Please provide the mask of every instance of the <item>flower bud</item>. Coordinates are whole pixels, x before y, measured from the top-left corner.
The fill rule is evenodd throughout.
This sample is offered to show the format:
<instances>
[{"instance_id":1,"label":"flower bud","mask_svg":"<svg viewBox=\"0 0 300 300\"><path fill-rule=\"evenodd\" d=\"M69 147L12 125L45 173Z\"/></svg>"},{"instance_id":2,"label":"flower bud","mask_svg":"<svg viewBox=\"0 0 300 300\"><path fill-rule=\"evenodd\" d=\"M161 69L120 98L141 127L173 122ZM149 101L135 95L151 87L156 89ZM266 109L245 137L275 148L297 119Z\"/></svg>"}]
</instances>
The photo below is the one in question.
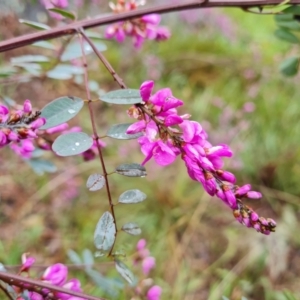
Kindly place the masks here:
<instances>
[{"instance_id":1,"label":"flower bud","mask_svg":"<svg viewBox=\"0 0 300 300\"><path fill-rule=\"evenodd\" d=\"M158 285L154 285L156 286L153 286L148 290L147 295L147 300L159 300L161 295L162 289Z\"/></svg>"},{"instance_id":2,"label":"flower bud","mask_svg":"<svg viewBox=\"0 0 300 300\"><path fill-rule=\"evenodd\" d=\"M32 106L30 100L26 99L28 100L25 100L23 107L23 111L26 113L31 113L32 111Z\"/></svg>"},{"instance_id":3,"label":"flower bud","mask_svg":"<svg viewBox=\"0 0 300 300\"><path fill-rule=\"evenodd\" d=\"M67 278L68 272L68 270L66 266L60 263L57 263L47 268L44 273L42 277L42 280L46 281L54 285L61 286L64 284Z\"/></svg>"}]
</instances>

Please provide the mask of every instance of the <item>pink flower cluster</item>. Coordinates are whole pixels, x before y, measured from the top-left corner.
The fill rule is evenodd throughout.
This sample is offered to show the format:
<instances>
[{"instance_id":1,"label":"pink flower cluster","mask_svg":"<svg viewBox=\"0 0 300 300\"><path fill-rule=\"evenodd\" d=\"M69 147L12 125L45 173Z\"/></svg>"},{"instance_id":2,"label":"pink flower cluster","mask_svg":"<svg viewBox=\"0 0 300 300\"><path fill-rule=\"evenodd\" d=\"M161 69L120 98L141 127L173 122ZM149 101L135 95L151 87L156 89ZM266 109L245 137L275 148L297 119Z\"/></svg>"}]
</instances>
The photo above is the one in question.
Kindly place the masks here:
<instances>
[{"instance_id":1,"label":"pink flower cluster","mask_svg":"<svg viewBox=\"0 0 300 300\"><path fill-rule=\"evenodd\" d=\"M71 132L79 132L83 130L79 127L73 127L69 129L69 125L66 123L44 130L38 129L46 123L46 119L39 117L41 113L38 111L33 112L30 100L25 100L22 109L10 111L7 106L0 104L0 148L9 145L10 147L16 154L24 159L31 159L33 152L37 147L44 150L51 150L53 139L52 135L59 133L63 134ZM94 159L96 157L97 149L97 144L95 140L92 147L81 154L84 160L87 161ZM98 143L100 147L105 147L105 143L98 139Z\"/></svg>"},{"instance_id":2,"label":"pink flower cluster","mask_svg":"<svg viewBox=\"0 0 300 300\"><path fill-rule=\"evenodd\" d=\"M142 17L116 23L116 24L111 25L106 28L105 37L110 39L114 38L120 43L124 41L126 36L131 36L134 40L134 45L137 49L141 47L145 39L154 40L159 41L168 39L171 35L169 30L165 27L159 26L161 19L158 14L150 14ZM118 0L117 4L109 3L114 13L119 13L131 11L136 9L139 5L135 0L131 0L127 1L123 0Z\"/></svg>"},{"instance_id":3,"label":"pink flower cluster","mask_svg":"<svg viewBox=\"0 0 300 300\"><path fill-rule=\"evenodd\" d=\"M68 273L68 269L64 264L58 263L47 268L39 279L44 282L49 284L67 289L71 291L78 292L82 292L81 285L79 280L75 278L67 281ZM19 273L25 272L29 275L30 268L35 263L35 258L31 257L27 257L27 254L22 254L22 266ZM41 300L46 299L48 294L49 294L49 290L45 289L41 289L39 292L35 291L29 291L29 298L32 300ZM56 300L56 298L63 300L85 300L84 298L76 297L65 293L57 292L51 292L54 296ZM23 299L20 295L17 300L21 300ZM21 294L23 291L18 290L17 292Z\"/></svg>"},{"instance_id":4,"label":"pink flower cluster","mask_svg":"<svg viewBox=\"0 0 300 300\"><path fill-rule=\"evenodd\" d=\"M223 165L222 157L231 157L232 153L229 147L225 144L215 146L211 145L207 139L208 135L198 122L188 120L191 116L187 114L179 115L176 108L183 105L183 101L174 97L171 90L168 88L161 89L152 95L154 85L154 81L145 81L140 88L140 94L144 103L133 106L127 113L132 117L139 120L130 126L127 131L128 135L141 132L145 134L137 140L141 146L141 150L146 157L142 163L144 164L153 157L157 164L164 166L168 165L174 162L179 154L186 165L189 176L194 180L200 182L207 193L212 196L216 196L232 209L235 217L238 221L248 227L252 227L259 232L268 235L270 232L275 231L276 223L273 219L267 219L260 217L249 207L242 203L242 199L258 199L262 196L259 192L251 191L251 186L247 184L241 187L235 185L235 175L222 169Z\"/></svg>"},{"instance_id":5,"label":"pink flower cluster","mask_svg":"<svg viewBox=\"0 0 300 300\"><path fill-rule=\"evenodd\" d=\"M148 276L150 272L154 267L155 269L155 258L151 256L150 255L150 251L146 248L146 244L147 244L145 239L140 239L142 240L139 240L136 247L137 251L137 253L134 260L134 264L141 262L142 269L143 275ZM140 296L142 295L146 296L146 300L160 300L160 298L162 291L161 287L157 285L153 285L153 283L152 279L148 278L143 280L142 280L136 289L136 293Z\"/></svg>"},{"instance_id":6,"label":"pink flower cluster","mask_svg":"<svg viewBox=\"0 0 300 300\"><path fill-rule=\"evenodd\" d=\"M39 128L45 124L46 120L40 117L40 112L32 112L32 106L30 100L25 100L24 104L22 109L10 112L8 108L4 105L0 105L0 148L6 146L12 142L12 149L20 155L27 158L29 157L34 149L34 145L32 144L32 140L38 137L37 133Z\"/></svg>"}]
</instances>

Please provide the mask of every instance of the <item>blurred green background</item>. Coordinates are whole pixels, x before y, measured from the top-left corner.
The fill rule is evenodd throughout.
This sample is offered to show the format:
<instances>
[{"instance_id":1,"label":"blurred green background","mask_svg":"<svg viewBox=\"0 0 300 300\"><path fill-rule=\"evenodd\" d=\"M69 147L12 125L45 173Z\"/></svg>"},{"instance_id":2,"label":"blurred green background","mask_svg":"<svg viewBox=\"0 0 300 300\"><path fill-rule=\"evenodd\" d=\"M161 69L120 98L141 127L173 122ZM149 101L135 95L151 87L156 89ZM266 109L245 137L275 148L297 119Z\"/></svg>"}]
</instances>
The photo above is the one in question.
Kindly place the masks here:
<instances>
[{"instance_id":1,"label":"blurred green background","mask_svg":"<svg viewBox=\"0 0 300 300\"><path fill-rule=\"evenodd\" d=\"M275 234L265 236L243 226L234 220L231 211L216 198L208 197L198 183L190 180L180 159L172 166L161 168L151 161L146 165L148 177L139 179L122 177L115 174L109 177L115 203L120 194L129 189L137 188L147 193L147 200L137 205L118 205L116 209L118 224L133 221L140 225L152 255L156 258L156 267L151 276L163 289L162 299L186 300L201 299L217 300L225 296L229 299L268 300L300 299L300 252L299 217L300 193L299 138L300 134L299 75L289 79L279 74L278 65L283 59L294 53L299 53L299 47L286 44L274 38L275 24L273 16L262 16L246 13L239 9L206 9L163 15L163 22L173 33L169 41L158 43L147 41L141 51L134 50L130 38L122 46L113 41L105 42L108 48L105 55L129 87L137 89L144 80L156 80L155 89L170 87L174 95L185 102L182 113L188 113L206 129L213 144L228 143L234 152L234 157L226 160L226 168L237 175L239 186L250 182L254 189L263 193L264 197L249 204L262 216L276 219L278 226ZM1 150L0 161L0 261L11 270L16 270L11 266L20 264L21 253L29 252L37 258L37 270L55 262L71 263L67 255L69 248L79 253L86 248L94 252L93 233L98 219L109 206L104 189L93 194L84 187L89 174L101 171L98 159L85 164L80 158L58 158L47 152L46 157L57 165L57 173L37 176L27 163L6 148ZM69 95L86 98L84 86L78 76L69 80L57 80L31 74L19 68L17 73L0 78L0 95L22 104L25 99L30 99L39 110L48 102L61 96ZM18 23L18 17L57 25L36 1L22 1L23 7L4 0L1 11L0 40L8 39L35 30ZM105 160L109 171L118 164L126 162L141 162L143 158L136 141L119 141L106 139ZM95 103L94 109L100 135L104 135L109 125L130 121L126 113L127 107ZM95 55L89 55L88 60L90 78L94 87L94 98L101 92L118 88ZM51 56L51 50L29 46L0 54L0 69L11 68L10 58L27 54L41 54ZM126 264L131 265L131 255L139 238L119 233L116 249L127 253ZM79 18L109 12L106 1L87 2L78 10ZM82 279L84 292L100 296L108 295L90 281L81 270L70 267L72 274ZM118 277L112 266L103 258L97 258L95 268L107 276ZM91 127L86 108L72 123L81 125L87 133L91 133ZM129 287L116 299L131 299L133 292ZM60 38L52 43L58 48L65 39ZM96 28L94 32L103 33L103 28ZM136 268L132 269L138 276L140 271Z\"/></svg>"}]
</instances>

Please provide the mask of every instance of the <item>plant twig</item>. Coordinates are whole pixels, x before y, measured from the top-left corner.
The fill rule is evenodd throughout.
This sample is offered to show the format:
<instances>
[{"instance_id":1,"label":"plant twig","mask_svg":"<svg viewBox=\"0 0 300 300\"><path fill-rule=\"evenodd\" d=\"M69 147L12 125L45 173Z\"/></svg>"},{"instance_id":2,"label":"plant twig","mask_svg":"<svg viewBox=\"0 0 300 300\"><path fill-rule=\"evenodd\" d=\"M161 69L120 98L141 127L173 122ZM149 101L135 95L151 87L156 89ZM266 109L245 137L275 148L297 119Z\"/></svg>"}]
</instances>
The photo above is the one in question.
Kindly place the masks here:
<instances>
[{"instance_id":1,"label":"plant twig","mask_svg":"<svg viewBox=\"0 0 300 300\"><path fill-rule=\"evenodd\" d=\"M7 40L7 41L0 42L0 52L3 52L28 45L38 41L47 40L63 36L77 33L80 28L86 29L109 24L134 18L140 17L144 15L155 13L162 14L171 12L201 8L218 7L238 7L242 8L261 7L281 4L283 0L232 0L228 1L224 0L194 0L179 4L167 4L150 7L112 15L104 17L100 16L93 19L79 21L60 27L25 35ZM288 4L293 5L300 4L300 0L290 0Z\"/></svg>"},{"instance_id":2,"label":"plant twig","mask_svg":"<svg viewBox=\"0 0 300 300\"><path fill-rule=\"evenodd\" d=\"M72 291L72 290L56 286L37 280L28 278L18 275L12 274L5 272L0 272L0 279L10 285L17 286L21 288L25 288L25 289L33 291L37 291L36 287L40 288L44 288L49 290L53 292L58 292L71 295L76 297L83 298L89 300L107 300L104 298L96 297L88 295L83 293Z\"/></svg>"},{"instance_id":3,"label":"plant twig","mask_svg":"<svg viewBox=\"0 0 300 300\"><path fill-rule=\"evenodd\" d=\"M119 85L122 89L126 89L127 87L120 76L117 74L111 65L101 52L98 50L92 41L85 33L83 29L80 29L80 33L89 44L95 53L106 68L110 73L114 79Z\"/></svg>"},{"instance_id":4,"label":"plant twig","mask_svg":"<svg viewBox=\"0 0 300 300\"><path fill-rule=\"evenodd\" d=\"M82 34L83 30L82 29L78 32L82 33L79 36L82 53L82 58L84 65L84 75L86 91L87 97L89 101L88 100L88 105L92 127L93 131L94 139L96 142L98 153L100 160L105 181L106 189L110 207L111 213L113 217L116 233L117 236L117 225L112 198L109 185L108 176L101 148L98 142L99 141L99 137L97 132L95 120L93 111L92 107L92 103L91 96L88 83L88 79L87 62L84 50L84 47ZM108 255L109 256L111 256L114 246L116 238L116 236L113 244Z\"/></svg>"}]
</instances>

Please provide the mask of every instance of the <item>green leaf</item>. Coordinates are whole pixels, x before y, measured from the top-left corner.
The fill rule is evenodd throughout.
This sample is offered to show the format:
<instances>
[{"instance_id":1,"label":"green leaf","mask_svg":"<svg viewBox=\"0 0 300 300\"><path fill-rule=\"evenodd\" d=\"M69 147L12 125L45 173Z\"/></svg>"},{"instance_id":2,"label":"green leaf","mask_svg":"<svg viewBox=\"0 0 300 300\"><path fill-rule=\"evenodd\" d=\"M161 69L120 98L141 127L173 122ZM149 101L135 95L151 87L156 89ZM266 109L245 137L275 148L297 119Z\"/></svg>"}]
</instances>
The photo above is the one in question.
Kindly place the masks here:
<instances>
[{"instance_id":1,"label":"green leaf","mask_svg":"<svg viewBox=\"0 0 300 300\"><path fill-rule=\"evenodd\" d=\"M10 60L12 64L26 63L35 62L47 62L51 60L47 57L42 55L22 55L24 56L12 57Z\"/></svg>"},{"instance_id":2,"label":"green leaf","mask_svg":"<svg viewBox=\"0 0 300 300\"><path fill-rule=\"evenodd\" d=\"M70 60L82 57L82 52L81 45L78 41L74 41L67 46L64 52L61 57L61 60L64 61L70 61ZM103 42L97 41L95 42L94 43L95 47L101 52L106 50L107 49L106 45ZM84 44L84 49L85 55L87 55L93 53L93 50L91 46L86 42Z\"/></svg>"},{"instance_id":3,"label":"green leaf","mask_svg":"<svg viewBox=\"0 0 300 300\"><path fill-rule=\"evenodd\" d=\"M85 34L92 39L96 39L100 40L105 39L102 34L99 33L91 30L85 30Z\"/></svg>"},{"instance_id":4,"label":"green leaf","mask_svg":"<svg viewBox=\"0 0 300 300\"><path fill-rule=\"evenodd\" d=\"M72 133L68 133L58 136L52 145L52 148L55 153L59 156L71 156L79 154L84 152L89 149L90 149L93 144L93 138L92 138L85 133L81 132L70 132Z\"/></svg>"},{"instance_id":5,"label":"green leaf","mask_svg":"<svg viewBox=\"0 0 300 300\"><path fill-rule=\"evenodd\" d=\"M115 240L116 233L116 229L113 216L110 212L105 212L98 221L94 235L94 243L97 249L100 250L105 251L109 251L113 245Z\"/></svg>"},{"instance_id":6,"label":"green leaf","mask_svg":"<svg viewBox=\"0 0 300 300\"><path fill-rule=\"evenodd\" d=\"M142 231L141 230L137 224L135 223L126 223L128 224L124 224L121 229L126 232L132 235L140 235Z\"/></svg>"},{"instance_id":7,"label":"green leaf","mask_svg":"<svg viewBox=\"0 0 300 300\"><path fill-rule=\"evenodd\" d=\"M134 190L130 190L126 191L120 195L118 202L121 203L127 204L134 203L138 203L143 201L147 198L146 194L137 189L132 189Z\"/></svg>"},{"instance_id":8,"label":"green leaf","mask_svg":"<svg viewBox=\"0 0 300 300\"><path fill-rule=\"evenodd\" d=\"M297 74L299 66L299 57L291 57L286 59L281 63L279 68L281 73L286 76L293 76Z\"/></svg>"},{"instance_id":9,"label":"green leaf","mask_svg":"<svg viewBox=\"0 0 300 300\"><path fill-rule=\"evenodd\" d=\"M62 16L66 18L68 18L72 20L75 20L76 18L75 14L71 12L58 8L49 8L48 11L54 12L61 15Z\"/></svg>"},{"instance_id":10,"label":"green leaf","mask_svg":"<svg viewBox=\"0 0 300 300\"><path fill-rule=\"evenodd\" d=\"M0 77L8 77L15 73L16 72L16 68L10 66L8 67L1 67L0 70Z\"/></svg>"},{"instance_id":11,"label":"green leaf","mask_svg":"<svg viewBox=\"0 0 300 300\"><path fill-rule=\"evenodd\" d=\"M292 33L285 29L281 28L275 31L275 36L280 39L291 43L299 43L299 40L297 36L296 36Z\"/></svg>"},{"instance_id":12,"label":"green leaf","mask_svg":"<svg viewBox=\"0 0 300 300\"><path fill-rule=\"evenodd\" d=\"M80 98L69 96L64 96L66 97L61 97L54 100L45 106L41 111L41 117L44 117L46 120L46 124L41 127L40 129L44 130L61 124L66 122L75 117L84 105L84 101Z\"/></svg>"},{"instance_id":13,"label":"green leaf","mask_svg":"<svg viewBox=\"0 0 300 300\"><path fill-rule=\"evenodd\" d=\"M141 103L142 101L139 90L131 89L120 89L122 90L117 90L109 92L101 96L99 99L105 102L111 103L114 104L125 104L129 105L132 104Z\"/></svg>"},{"instance_id":14,"label":"green leaf","mask_svg":"<svg viewBox=\"0 0 300 300\"><path fill-rule=\"evenodd\" d=\"M92 253L89 249L84 249L82 255L83 261L85 265L86 268L91 268L94 264L94 257Z\"/></svg>"},{"instance_id":15,"label":"green leaf","mask_svg":"<svg viewBox=\"0 0 300 300\"><path fill-rule=\"evenodd\" d=\"M87 181L87 185L86 183L87 188L91 191L96 191L101 189L105 184L105 178L100 174L95 174L97 173L90 175Z\"/></svg>"},{"instance_id":16,"label":"green leaf","mask_svg":"<svg viewBox=\"0 0 300 300\"><path fill-rule=\"evenodd\" d=\"M27 160L27 162L34 171L35 173L39 175L43 175L45 173L53 173L57 171L57 168L51 161L43 159L29 159L31 160Z\"/></svg>"},{"instance_id":17,"label":"green leaf","mask_svg":"<svg viewBox=\"0 0 300 300\"><path fill-rule=\"evenodd\" d=\"M118 298L120 288L121 289L123 289L123 285L116 281L112 279L109 279L100 274L98 271L91 269L86 269L85 271L99 288L111 297L115 299Z\"/></svg>"},{"instance_id":18,"label":"green leaf","mask_svg":"<svg viewBox=\"0 0 300 300\"><path fill-rule=\"evenodd\" d=\"M41 69L42 71L41 65L37 63L17 63L19 64L15 64L15 66L25 69L28 73L34 76L39 76L41 73Z\"/></svg>"},{"instance_id":19,"label":"green leaf","mask_svg":"<svg viewBox=\"0 0 300 300\"><path fill-rule=\"evenodd\" d=\"M275 18L276 23L282 21L292 21L294 20L294 16L291 14L287 14L279 13L281 14L277 14L276 13Z\"/></svg>"},{"instance_id":20,"label":"green leaf","mask_svg":"<svg viewBox=\"0 0 300 300\"><path fill-rule=\"evenodd\" d=\"M70 249L69 249L67 253L69 258L71 261L73 263L77 265L81 265L82 263L82 261L80 257L74 250Z\"/></svg>"},{"instance_id":21,"label":"green leaf","mask_svg":"<svg viewBox=\"0 0 300 300\"><path fill-rule=\"evenodd\" d=\"M33 42L32 46L35 46L51 50L56 50L56 48L51 42L47 41L39 41L34 43Z\"/></svg>"},{"instance_id":22,"label":"green leaf","mask_svg":"<svg viewBox=\"0 0 300 300\"><path fill-rule=\"evenodd\" d=\"M44 30L51 29L51 27L45 24L31 21L22 19L19 19L19 22L23 24L27 25L33 28L40 30Z\"/></svg>"},{"instance_id":23,"label":"green leaf","mask_svg":"<svg viewBox=\"0 0 300 300\"><path fill-rule=\"evenodd\" d=\"M72 75L79 75L84 73L84 69L81 67L79 67L71 65L64 64L60 64L55 67L55 68L51 70L46 73L47 77L55 79L64 80L70 79L74 76Z\"/></svg>"},{"instance_id":24,"label":"green leaf","mask_svg":"<svg viewBox=\"0 0 300 300\"><path fill-rule=\"evenodd\" d=\"M115 261L115 265L116 269L118 272L130 285L134 285L136 281L136 280L133 274L125 264L121 261L116 259Z\"/></svg>"},{"instance_id":25,"label":"green leaf","mask_svg":"<svg viewBox=\"0 0 300 300\"><path fill-rule=\"evenodd\" d=\"M300 26L299 22L293 19L289 21L281 21L281 20L276 22L278 26L292 30L300 30Z\"/></svg>"},{"instance_id":26,"label":"green leaf","mask_svg":"<svg viewBox=\"0 0 300 300\"><path fill-rule=\"evenodd\" d=\"M106 135L112 138L126 140L131 139L135 139L143 135L143 133L129 134L126 133L127 130L132 123L126 123L122 124L118 124L112 125L111 129L110 127Z\"/></svg>"},{"instance_id":27,"label":"green leaf","mask_svg":"<svg viewBox=\"0 0 300 300\"><path fill-rule=\"evenodd\" d=\"M283 10L282 12L285 14L300 15L300 6L298 5L293 5Z\"/></svg>"},{"instance_id":28,"label":"green leaf","mask_svg":"<svg viewBox=\"0 0 300 300\"><path fill-rule=\"evenodd\" d=\"M130 177L144 177L147 175L145 167L139 164L135 163L131 163L129 164L123 164L119 165L116 169L116 173L118 173L118 174Z\"/></svg>"}]
</instances>

